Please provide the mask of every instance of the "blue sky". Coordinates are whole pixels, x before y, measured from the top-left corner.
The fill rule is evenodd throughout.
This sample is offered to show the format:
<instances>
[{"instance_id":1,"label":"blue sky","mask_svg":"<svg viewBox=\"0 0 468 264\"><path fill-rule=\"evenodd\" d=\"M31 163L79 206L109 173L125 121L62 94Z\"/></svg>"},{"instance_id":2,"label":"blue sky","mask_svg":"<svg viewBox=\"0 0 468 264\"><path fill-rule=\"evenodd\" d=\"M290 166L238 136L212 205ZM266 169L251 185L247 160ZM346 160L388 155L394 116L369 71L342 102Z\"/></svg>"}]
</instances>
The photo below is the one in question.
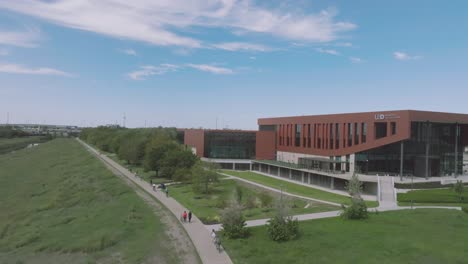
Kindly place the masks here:
<instances>
[{"instance_id":1,"label":"blue sky","mask_svg":"<svg viewBox=\"0 0 468 264\"><path fill-rule=\"evenodd\" d=\"M290 0L286 1L202 0L183 1L177 0L109 0L95 1L73 0L62 1L0 0L0 123L4 123L8 111L12 123L45 123L87 126L122 122L122 115L126 114L128 127L165 126L190 127L256 129L256 118L264 117L407 109L468 113L468 2L464 1L372 1L322 1Z\"/></svg>"}]
</instances>

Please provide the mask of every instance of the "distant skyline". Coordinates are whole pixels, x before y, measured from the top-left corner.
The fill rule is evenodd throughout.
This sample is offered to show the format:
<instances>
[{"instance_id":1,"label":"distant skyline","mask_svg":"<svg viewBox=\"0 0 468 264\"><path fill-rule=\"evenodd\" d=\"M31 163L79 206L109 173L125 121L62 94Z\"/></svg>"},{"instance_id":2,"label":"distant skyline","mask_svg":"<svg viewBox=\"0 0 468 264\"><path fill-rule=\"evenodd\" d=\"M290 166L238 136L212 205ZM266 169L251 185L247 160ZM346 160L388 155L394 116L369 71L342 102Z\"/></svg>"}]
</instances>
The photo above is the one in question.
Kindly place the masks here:
<instances>
[{"instance_id":1,"label":"distant skyline","mask_svg":"<svg viewBox=\"0 0 468 264\"><path fill-rule=\"evenodd\" d=\"M43 1L23 0L14 1L0 0L0 123L5 123L9 112L9 123L38 123L89 126L122 123L125 112L127 127L173 126L188 128L224 128L257 129L257 118L266 117L413 109L418 110L467 113L468 83L468 2L459 0L447 2L439 1L321 1L289 0L258 1L248 0L195 0L191 1L109 0L96 1L70 0Z\"/></svg>"}]
</instances>

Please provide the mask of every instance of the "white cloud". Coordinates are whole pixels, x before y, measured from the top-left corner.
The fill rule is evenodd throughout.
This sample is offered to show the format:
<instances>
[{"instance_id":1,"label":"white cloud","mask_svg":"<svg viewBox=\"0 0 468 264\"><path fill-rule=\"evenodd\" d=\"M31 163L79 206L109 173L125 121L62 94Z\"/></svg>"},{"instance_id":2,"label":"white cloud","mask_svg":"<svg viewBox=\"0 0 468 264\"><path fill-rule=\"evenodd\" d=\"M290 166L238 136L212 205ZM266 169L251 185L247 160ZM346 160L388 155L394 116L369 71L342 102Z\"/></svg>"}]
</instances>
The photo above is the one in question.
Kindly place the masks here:
<instances>
[{"instance_id":1,"label":"white cloud","mask_svg":"<svg viewBox=\"0 0 468 264\"><path fill-rule=\"evenodd\" d=\"M336 43L335 46L342 47L353 47L353 44L350 42L339 42L341 43Z\"/></svg>"},{"instance_id":2,"label":"white cloud","mask_svg":"<svg viewBox=\"0 0 468 264\"><path fill-rule=\"evenodd\" d=\"M423 58L420 56L412 56L404 52L398 51L397 51L393 53L393 55L395 59L404 61L411 60L415 60Z\"/></svg>"},{"instance_id":3,"label":"white cloud","mask_svg":"<svg viewBox=\"0 0 468 264\"><path fill-rule=\"evenodd\" d=\"M215 74L232 74L235 72L231 69L226 68L222 67L219 67L211 65L205 64L187 64L187 66L201 71L209 72Z\"/></svg>"},{"instance_id":4,"label":"white cloud","mask_svg":"<svg viewBox=\"0 0 468 264\"><path fill-rule=\"evenodd\" d=\"M148 77L154 75L162 75L166 73L171 72L177 71L180 67L176 65L170 64L162 64L158 66L149 65L141 66L139 70L129 73L128 76L129 77L134 80L145 80L147 76Z\"/></svg>"},{"instance_id":5,"label":"white cloud","mask_svg":"<svg viewBox=\"0 0 468 264\"><path fill-rule=\"evenodd\" d=\"M195 38L191 28L195 27L227 29L231 32L245 32L244 37L251 33L261 33L289 40L296 40L310 42L329 42L338 39L340 34L355 29L356 25L349 22L336 20L337 12L331 9L321 11L317 13L306 13L286 8L268 8L255 4L253 0L161 0L157 1L149 0L101 0L97 1L79 0L61 0L47 1L24 0L20 1L0 1L0 8L6 9L39 18L66 27L89 31L118 38L130 39L163 46L176 46L194 48L210 46ZM190 30L191 36L183 35Z\"/></svg>"},{"instance_id":6,"label":"white cloud","mask_svg":"<svg viewBox=\"0 0 468 264\"><path fill-rule=\"evenodd\" d=\"M254 56L250 56L249 59L254 60L256 60L256 57Z\"/></svg>"},{"instance_id":7,"label":"white cloud","mask_svg":"<svg viewBox=\"0 0 468 264\"><path fill-rule=\"evenodd\" d=\"M131 49L123 49L119 50L119 51L128 55L135 56L137 55L137 52L135 50Z\"/></svg>"},{"instance_id":8,"label":"white cloud","mask_svg":"<svg viewBox=\"0 0 468 264\"><path fill-rule=\"evenodd\" d=\"M265 52L273 50L269 47L263 45L241 42L228 42L224 43L214 44L213 47L224 50L231 51L246 51L261 52Z\"/></svg>"},{"instance_id":9,"label":"white cloud","mask_svg":"<svg viewBox=\"0 0 468 264\"><path fill-rule=\"evenodd\" d=\"M42 75L51 75L67 77L73 77L74 75L63 71L52 68L43 67L37 68L30 68L22 65L14 64L0 64L0 72L4 73L21 74Z\"/></svg>"},{"instance_id":10,"label":"white cloud","mask_svg":"<svg viewBox=\"0 0 468 264\"><path fill-rule=\"evenodd\" d=\"M337 51L332 49L328 49L318 48L316 50L317 52L327 54L337 56L341 54Z\"/></svg>"},{"instance_id":11,"label":"white cloud","mask_svg":"<svg viewBox=\"0 0 468 264\"><path fill-rule=\"evenodd\" d=\"M349 57L349 60L353 63L361 63L365 61L360 58L356 57Z\"/></svg>"},{"instance_id":12,"label":"white cloud","mask_svg":"<svg viewBox=\"0 0 468 264\"><path fill-rule=\"evenodd\" d=\"M28 48L32 48L37 46L37 42L39 41L40 37L40 30L36 28L30 28L25 31L0 31L0 44ZM0 1L0 5L1 7L1 3Z\"/></svg>"}]
</instances>

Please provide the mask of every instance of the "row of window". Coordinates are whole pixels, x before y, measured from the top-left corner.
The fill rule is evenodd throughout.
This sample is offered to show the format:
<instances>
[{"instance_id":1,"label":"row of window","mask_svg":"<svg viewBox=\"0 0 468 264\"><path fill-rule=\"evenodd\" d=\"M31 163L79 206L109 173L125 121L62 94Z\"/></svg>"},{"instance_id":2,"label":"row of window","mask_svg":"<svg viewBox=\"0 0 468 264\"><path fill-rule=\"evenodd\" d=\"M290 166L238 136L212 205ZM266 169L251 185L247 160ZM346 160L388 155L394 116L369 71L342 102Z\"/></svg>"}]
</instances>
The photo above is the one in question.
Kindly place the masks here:
<instances>
[{"instance_id":1,"label":"row of window","mask_svg":"<svg viewBox=\"0 0 468 264\"><path fill-rule=\"evenodd\" d=\"M278 126L278 141L280 146L291 146L307 148L322 149L337 149L365 143L367 138L367 123L322 123L320 124L286 124Z\"/></svg>"}]
</instances>

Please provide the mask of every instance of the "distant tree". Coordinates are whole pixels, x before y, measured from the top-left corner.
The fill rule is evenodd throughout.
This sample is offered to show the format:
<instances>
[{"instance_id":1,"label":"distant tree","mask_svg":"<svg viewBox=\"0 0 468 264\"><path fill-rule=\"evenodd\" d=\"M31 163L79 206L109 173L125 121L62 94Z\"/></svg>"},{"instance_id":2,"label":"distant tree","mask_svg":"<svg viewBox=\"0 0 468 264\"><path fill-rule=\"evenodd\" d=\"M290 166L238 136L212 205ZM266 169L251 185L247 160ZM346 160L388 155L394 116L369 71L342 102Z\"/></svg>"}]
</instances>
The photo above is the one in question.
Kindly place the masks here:
<instances>
[{"instance_id":1,"label":"distant tree","mask_svg":"<svg viewBox=\"0 0 468 264\"><path fill-rule=\"evenodd\" d=\"M192 168L198 159L192 152L184 149L179 146L178 147L168 150L163 157L160 163L160 171L163 176L167 178L173 178L177 170L182 169L188 169Z\"/></svg>"},{"instance_id":2,"label":"distant tree","mask_svg":"<svg viewBox=\"0 0 468 264\"><path fill-rule=\"evenodd\" d=\"M141 138L137 136L132 136L127 138L120 144L118 155L120 159L125 160L130 164L140 164L144 156L145 143L146 143L144 138Z\"/></svg>"},{"instance_id":3,"label":"distant tree","mask_svg":"<svg viewBox=\"0 0 468 264\"><path fill-rule=\"evenodd\" d=\"M240 205L242 202L243 194L243 190L241 186L240 185L236 185L235 187L234 194L235 198Z\"/></svg>"},{"instance_id":4,"label":"distant tree","mask_svg":"<svg viewBox=\"0 0 468 264\"><path fill-rule=\"evenodd\" d=\"M150 140L146 147L144 163L143 163L145 170L150 171L155 171L158 177L161 169L163 159L169 151L178 147L176 143L173 141L169 135L162 133L156 133Z\"/></svg>"},{"instance_id":5,"label":"distant tree","mask_svg":"<svg viewBox=\"0 0 468 264\"><path fill-rule=\"evenodd\" d=\"M192 182L193 190L197 193L203 193L205 194L209 192L210 183L218 182L218 175L219 165L214 163L206 163L199 161L192 167Z\"/></svg>"},{"instance_id":6,"label":"distant tree","mask_svg":"<svg viewBox=\"0 0 468 264\"><path fill-rule=\"evenodd\" d=\"M463 199L464 185L462 181L460 180L456 180L458 181L454 184L453 189L458 195L459 197L459 201L462 201Z\"/></svg>"},{"instance_id":7,"label":"distant tree","mask_svg":"<svg viewBox=\"0 0 468 264\"><path fill-rule=\"evenodd\" d=\"M245 219L242 213L242 207L238 202L234 199L230 201L230 202L227 208L224 209L221 214L222 234L227 237L232 239L241 238L245 238L248 234L248 230L244 227L246 226Z\"/></svg>"},{"instance_id":8,"label":"distant tree","mask_svg":"<svg viewBox=\"0 0 468 264\"><path fill-rule=\"evenodd\" d=\"M293 219L292 215L290 215L290 209L288 204L285 199L279 199L276 203L275 209L276 211L275 215L268 221L267 227L267 231L270 237L274 241L287 241L295 238L299 233L299 224L297 219Z\"/></svg>"},{"instance_id":9,"label":"distant tree","mask_svg":"<svg viewBox=\"0 0 468 264\"><path fill-rule=\"evenodd\" d=\"M356 173L354 173L351 178L348 182L345 187L348 191L351 197L351 205L349 206L342 205L343 212L342 210L341 216L346 219L364 219L368 218L367 206L365 202L361 197L362 187L362 183L359 179Z\"/></svg>"}]
</instances>

